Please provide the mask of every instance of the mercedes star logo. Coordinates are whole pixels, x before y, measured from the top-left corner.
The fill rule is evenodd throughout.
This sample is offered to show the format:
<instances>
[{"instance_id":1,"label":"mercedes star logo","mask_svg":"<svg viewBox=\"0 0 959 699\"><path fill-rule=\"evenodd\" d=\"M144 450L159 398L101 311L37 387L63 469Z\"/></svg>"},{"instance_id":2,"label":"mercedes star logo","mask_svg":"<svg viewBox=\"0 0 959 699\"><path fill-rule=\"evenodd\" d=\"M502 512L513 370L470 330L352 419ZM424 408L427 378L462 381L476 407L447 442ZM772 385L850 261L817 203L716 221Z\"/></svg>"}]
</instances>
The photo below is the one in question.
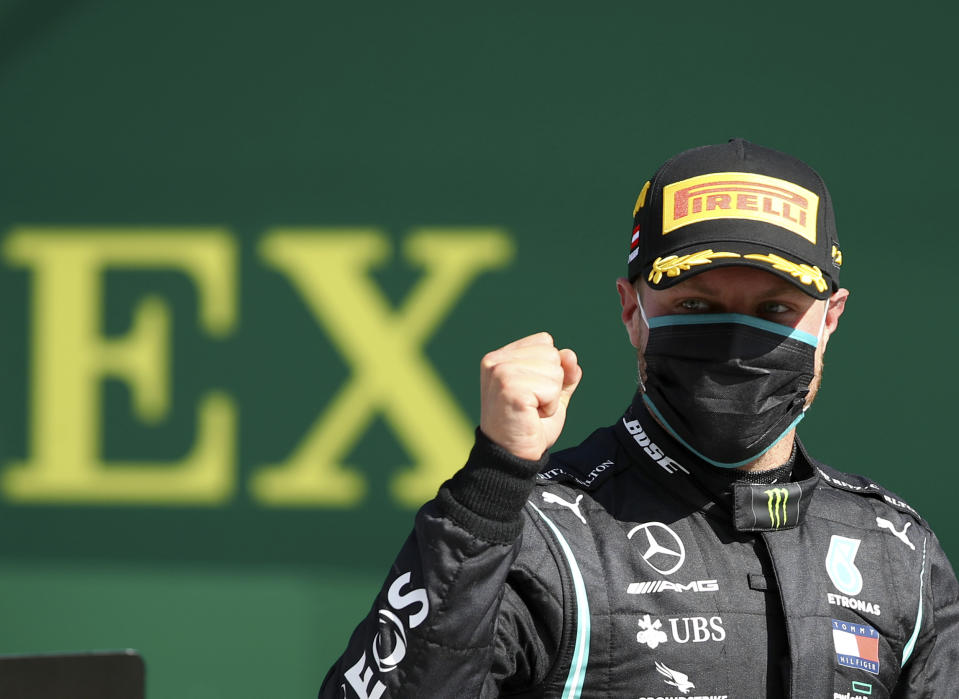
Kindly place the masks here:
<instances>
[{"instance_id":1,"label":"mercedes star logo","mask_svg":"<svg viewBox=\"0 0 959 699\"><path fill-rule=\"evenodd\" d=\"M685 551L683 543L677 534L668 526L659 522L649 522L635 527L628 533L628 538L632 539L633 535L640 531L644 531L647 544L642 556L643 560L652 568L663 575L668 575L677 571L683 564L685 560Z\"/></svg>"}]
</instances>

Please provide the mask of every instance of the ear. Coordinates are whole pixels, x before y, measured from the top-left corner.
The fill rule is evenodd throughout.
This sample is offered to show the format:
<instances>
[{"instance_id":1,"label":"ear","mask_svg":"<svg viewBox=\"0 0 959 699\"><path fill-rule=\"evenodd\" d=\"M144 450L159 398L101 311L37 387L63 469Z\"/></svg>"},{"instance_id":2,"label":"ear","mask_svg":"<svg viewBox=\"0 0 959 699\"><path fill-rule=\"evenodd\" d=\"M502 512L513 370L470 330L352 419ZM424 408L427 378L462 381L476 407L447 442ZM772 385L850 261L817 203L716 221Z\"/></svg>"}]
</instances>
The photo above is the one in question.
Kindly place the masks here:
<instances>
[{"instance_id":1,"label":"ear","mask_svg":"<svg viewBox=\"0 0 959 699\"><path fill-rule=\"evenodd\" d=\"M616 280L617 290L619 294L621 303L621 318L627 332L630 342L634 348L640 348L643 343L643 332L645 328L640 315L635 289L626 277L621 277Z\"/></svg>"},{"instance_id":2,"label":"ear","mask_svg":"<svg viewBox=\"0 0 959 699\"><path fill-rule=\"evenodd\" d=\"M844 311L845 304L849 296L849 290L840 287L828 300L823 338L823 345L825 345L832 333L836 331L840 317Z\"/></svg>"}]
</instances>

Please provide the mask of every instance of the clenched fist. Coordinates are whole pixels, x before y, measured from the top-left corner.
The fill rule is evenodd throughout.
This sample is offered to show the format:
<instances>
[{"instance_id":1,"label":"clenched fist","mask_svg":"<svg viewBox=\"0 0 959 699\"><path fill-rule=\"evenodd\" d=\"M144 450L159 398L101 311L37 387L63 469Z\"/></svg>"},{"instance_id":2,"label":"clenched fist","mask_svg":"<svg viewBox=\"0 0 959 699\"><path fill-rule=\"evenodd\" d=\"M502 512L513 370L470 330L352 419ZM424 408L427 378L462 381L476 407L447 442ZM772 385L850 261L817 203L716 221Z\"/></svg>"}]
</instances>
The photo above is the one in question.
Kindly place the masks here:
<instances>
[{"instance_id":1,"label":"clenched fist","mask_svg":"<svg viewBox=\"0 0 959 699\"><path fill-rule=\"evenodd\" d=\"M544 452L556 442L564 425L569 401L583 374L575 354L571 349L557 350L549 333L542 332L518 340L485 355L481 363L481 415L480 428L488 438L517 457L532 460L539 460Z\"/></svg>"}]
</instances>

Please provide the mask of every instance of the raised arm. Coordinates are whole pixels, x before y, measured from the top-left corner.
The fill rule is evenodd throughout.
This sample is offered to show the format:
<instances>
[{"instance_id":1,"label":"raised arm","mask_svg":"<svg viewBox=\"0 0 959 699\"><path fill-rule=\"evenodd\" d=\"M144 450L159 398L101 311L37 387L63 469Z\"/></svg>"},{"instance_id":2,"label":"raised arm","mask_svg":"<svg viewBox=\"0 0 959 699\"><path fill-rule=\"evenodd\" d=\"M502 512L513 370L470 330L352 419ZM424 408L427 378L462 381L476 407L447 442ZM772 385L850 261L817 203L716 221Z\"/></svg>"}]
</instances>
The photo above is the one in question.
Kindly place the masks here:
<instances>
[{"instance_id":1,"label":"raised arm","mask_svg":"<svg viewBox=\"0 0 959 699\"><path fill-rule=\"evenodd\" d=\"M517 341L486 355L481 362L481 425L466 465L442 486L436 498L418 512L413 531L397 557L368 615L356 628L343 655L329 671L318 696L322 697L464 697L495 696L502 684L514 685L537 681L549 665L529 650L543 647L536 619L537 611L510 582L529 573L512 569L522 543L523 509L538 471L546 464L546 452L562 431L568 402L583 375L571 350L557 350L550 335L541 333Z\"/></svg>"}]
</instances>

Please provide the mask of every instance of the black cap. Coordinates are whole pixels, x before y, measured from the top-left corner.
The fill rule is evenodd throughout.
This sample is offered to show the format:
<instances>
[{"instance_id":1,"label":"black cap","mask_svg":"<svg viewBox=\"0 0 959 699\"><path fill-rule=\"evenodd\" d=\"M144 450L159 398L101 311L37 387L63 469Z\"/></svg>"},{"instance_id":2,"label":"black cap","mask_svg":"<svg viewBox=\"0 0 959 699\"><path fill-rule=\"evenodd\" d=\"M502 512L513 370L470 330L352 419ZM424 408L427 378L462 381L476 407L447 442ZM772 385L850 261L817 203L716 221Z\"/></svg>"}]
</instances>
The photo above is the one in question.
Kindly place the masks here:
<instances>
[{"instance_id":1,"label":"black cap","mask_svg":"<svg viewBox=\"0 0 959 699\"><path fill-rule=\"evenodd\" d=\"M629 280L633 281L642 276L652 289L668 288L700 272L723 266L744 265L763 269L783 277L816 299L825 299L839 288L839 274L842 262L831 198L821 177L808 165L786 154L734 138L725 144L705 146L684 151L664 164L641 191L634 212L634 225L628 262Z\"/></svg>"}]
</instances>

